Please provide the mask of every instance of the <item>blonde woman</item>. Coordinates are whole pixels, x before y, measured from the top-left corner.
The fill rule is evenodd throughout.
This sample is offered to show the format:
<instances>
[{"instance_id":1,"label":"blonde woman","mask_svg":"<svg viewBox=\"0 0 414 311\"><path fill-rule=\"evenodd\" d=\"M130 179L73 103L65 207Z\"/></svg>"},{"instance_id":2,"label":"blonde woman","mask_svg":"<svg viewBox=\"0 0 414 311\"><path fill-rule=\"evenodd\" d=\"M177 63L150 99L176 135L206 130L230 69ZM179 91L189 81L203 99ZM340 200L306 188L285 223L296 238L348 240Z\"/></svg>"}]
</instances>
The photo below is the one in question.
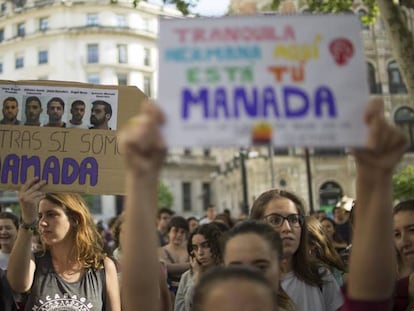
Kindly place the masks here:
<instances>
[{"instance_id":1,"label":"blonde woman","mask_svg":"<svg viewBox=\"0 0 414 311\"><path fill-rule=\"evenodd\" d=\"M11 287L18 292L25 292L30 291L25 310L48 310L54 308L65 307L69 310L106 310L117 311L121 310L119 289L115 264L103 253L102 242L92 218L84 201L78 194L68 193L53 194L40 192L44 182L35 177L22 186L19 195L19 200L22 211L22 221L16 242L10 257L10 263L7 275ZM31 251L33 231L38 228L44 247L42 251L34 254Z\"/></svg>"}]
</instances>

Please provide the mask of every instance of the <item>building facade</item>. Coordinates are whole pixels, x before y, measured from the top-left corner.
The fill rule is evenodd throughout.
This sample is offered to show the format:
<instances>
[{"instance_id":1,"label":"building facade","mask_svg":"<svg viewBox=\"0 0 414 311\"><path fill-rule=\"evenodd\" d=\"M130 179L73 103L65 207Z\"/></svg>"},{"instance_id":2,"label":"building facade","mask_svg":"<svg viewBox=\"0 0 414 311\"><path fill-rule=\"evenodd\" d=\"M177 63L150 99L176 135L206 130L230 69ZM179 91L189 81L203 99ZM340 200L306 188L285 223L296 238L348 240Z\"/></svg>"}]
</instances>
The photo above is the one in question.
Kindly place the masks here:
<instances>
[{"instance_id":1,"label":"building facade","mask_svg":"<svg viewBox=\"0 0 414 311\"><path fill-rule=\"evenodd\" d=\"M90 0L86 1L72 0L18 0L12 1L0 0L0 80L52 80L85 82L95 84L118 85L135 85L150 97L157 98L158 49L157 51L158 21L160 17L178 17L182 14L173 8L141 1L134 7L132 0ZM210 152L175 150L170 152L163 174L163 181L170 189L174 197L173 209L178 213L201 215L211 195L210 174L215 171L216 163ZM92 210L98 219L106 219L120 211L123 200L110 196L100 196L92 200ZM0 203L5 206L16 201L16 194L7 192L0 195L3 199Z\"/></svg>"},{"instance_id":2,"label":"building facade","mask_svg":"<svg viewBox=\"0 0 414 311\"><path fill-rule=\"evenodd\" d=\"M349 150L333 149L313 149L305 150L301 148L274 149L269 152L268 148L257 148L244 151L246 154L242 161L238 150L229 151L222 157L224 160L214 177L215 197L218 205L224 208L230 208L236 215L245 205L250 206L255 198L263 191L272 187L276 187L296 192L304 199L309 210L331 209L343 195L355 198L355 164ZM387 117L404 129L409 137L411 145L399 167L403 168L406 164L414 164L414 108L407 95L407 91L392 53L392 48L383 24L380 17L374 24L367 26L361 24L361 33L363 40L367 65L367 76L372 96L383 96ZM256 1L250 0L232 0L229 9L231 14L246 14L269 11L271 1L267 0ZM286 14L299 14L307 11L306 1L296 0L283 0L277 13ZM362 16L368 11L360 1L355 0L352 9L352 13ZM414 11L405 11L409 28L414 30ZM243 203L246 196L247 204Z\"/></svg>"}]
</instances>

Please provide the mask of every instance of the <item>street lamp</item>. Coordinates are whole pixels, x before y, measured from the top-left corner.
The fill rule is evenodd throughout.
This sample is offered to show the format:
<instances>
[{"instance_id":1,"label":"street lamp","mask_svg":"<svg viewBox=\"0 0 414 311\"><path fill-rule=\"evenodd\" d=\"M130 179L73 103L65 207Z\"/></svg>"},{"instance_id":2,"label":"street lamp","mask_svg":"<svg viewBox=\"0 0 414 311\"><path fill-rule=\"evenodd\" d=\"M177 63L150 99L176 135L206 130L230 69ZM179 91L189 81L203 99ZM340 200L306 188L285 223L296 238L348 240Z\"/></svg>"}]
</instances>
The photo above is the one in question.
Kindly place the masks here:
<instances>
[{"instance_id":1,"label":"street lamp","mask_svg":"<svg viewBox=\"0 0 414 311\"><path fill-rule=\"evenodd\" d=\"M247 153L245 149L244 148L240 148L239 150L239 154L241 167L241 172L242 190L243 194L242 211L243 214L248 215L249 213L248 197L247 180L246 167L245 162Z\"/></svg>"}]
</instances>

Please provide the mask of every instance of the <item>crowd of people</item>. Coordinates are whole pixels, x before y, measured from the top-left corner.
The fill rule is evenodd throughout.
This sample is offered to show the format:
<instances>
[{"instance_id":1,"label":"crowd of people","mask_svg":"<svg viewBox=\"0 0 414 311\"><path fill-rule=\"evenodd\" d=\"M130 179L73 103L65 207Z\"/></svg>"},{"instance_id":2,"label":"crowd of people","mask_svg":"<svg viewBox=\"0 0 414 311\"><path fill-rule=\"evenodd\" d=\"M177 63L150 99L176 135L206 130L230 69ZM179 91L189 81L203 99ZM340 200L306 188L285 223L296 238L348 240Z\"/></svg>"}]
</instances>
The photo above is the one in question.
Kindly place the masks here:
<instances>
[{"instance_id":1,"label":"crowd of people","mask_svg":"<svg viewBox=\"0 0 414 311\"><path fill-rule=\"evenodd\" d=\"M302 311L409 310L414 292L414 200L403 201L392 209L392 173L407 147L405 136L385 119L381 101L372 100L365 117L369 132L368 147L354 151L357 173L356 198L350 211L338 205L331 216L321 212L309 215L303 200L291 191L270 189L258 196L251 207L248 219L233 219L228 211L215 215L215 206L210 206L204 219L193 217L187 219L157 205L157 185L166 150L161 131L163 116L154 103L148 103L120 134L119 139L127 167L124 212L109 224L110 231L102 223L96 224L80 195L72 193L43 193L45 181L34 178L22 185L19 192L20 218L9 212L0 212L0 310L107 310L202 311L263 310Z\"/></svg>"}]
</instances>

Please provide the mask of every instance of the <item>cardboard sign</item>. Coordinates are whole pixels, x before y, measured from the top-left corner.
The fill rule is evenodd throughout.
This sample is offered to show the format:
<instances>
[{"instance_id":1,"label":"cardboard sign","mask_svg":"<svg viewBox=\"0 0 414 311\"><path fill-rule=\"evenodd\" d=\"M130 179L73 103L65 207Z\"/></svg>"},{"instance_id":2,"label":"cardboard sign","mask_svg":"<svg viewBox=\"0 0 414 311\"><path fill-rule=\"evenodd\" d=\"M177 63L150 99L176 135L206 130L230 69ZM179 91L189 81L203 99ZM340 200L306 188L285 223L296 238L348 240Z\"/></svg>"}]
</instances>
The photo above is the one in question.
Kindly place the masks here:
<instances>
[{"instance_id":1,"label":"cardboard sign","mask_svg":"<svg viewBox=\"0 0 414 311\"><path fill-rule=\"evenodd\" d=\"M267 16L239 16L211 19L161 19L159 43L160 71L159 76L159 101L167 117L165 133L168 145L176 147L244 146L256 143L271 143L275 146L360 146L365 143L367 131L363 121L364 112L369 96L366 68L360 34L360 23L355 15L319 15Z\"/></svg>"},{"instance_id":2,"label":"cardboard sign","mask_svg":"<svg viewBox=\"0 0 414 311\"><path fill-rule=\"evenodd\" d=\"M124 167L117 140L117 129L122 127L131 116L135 115L146 96L135 87L119 86L102 86L78 83L43 81L0 81L0 103L2 110L0 125L0 189L8 190L19 189L21 184L34 176L38 176L49 184L43 189L47 192L62 191L97 194L122 194L124 190ZM17 112L17 119L13 125L5 124L12 119ZM83 119L80 115L79 109L84 111ZM73 123L82 123L77 129Z\"/></svg>"}]
</instances>

